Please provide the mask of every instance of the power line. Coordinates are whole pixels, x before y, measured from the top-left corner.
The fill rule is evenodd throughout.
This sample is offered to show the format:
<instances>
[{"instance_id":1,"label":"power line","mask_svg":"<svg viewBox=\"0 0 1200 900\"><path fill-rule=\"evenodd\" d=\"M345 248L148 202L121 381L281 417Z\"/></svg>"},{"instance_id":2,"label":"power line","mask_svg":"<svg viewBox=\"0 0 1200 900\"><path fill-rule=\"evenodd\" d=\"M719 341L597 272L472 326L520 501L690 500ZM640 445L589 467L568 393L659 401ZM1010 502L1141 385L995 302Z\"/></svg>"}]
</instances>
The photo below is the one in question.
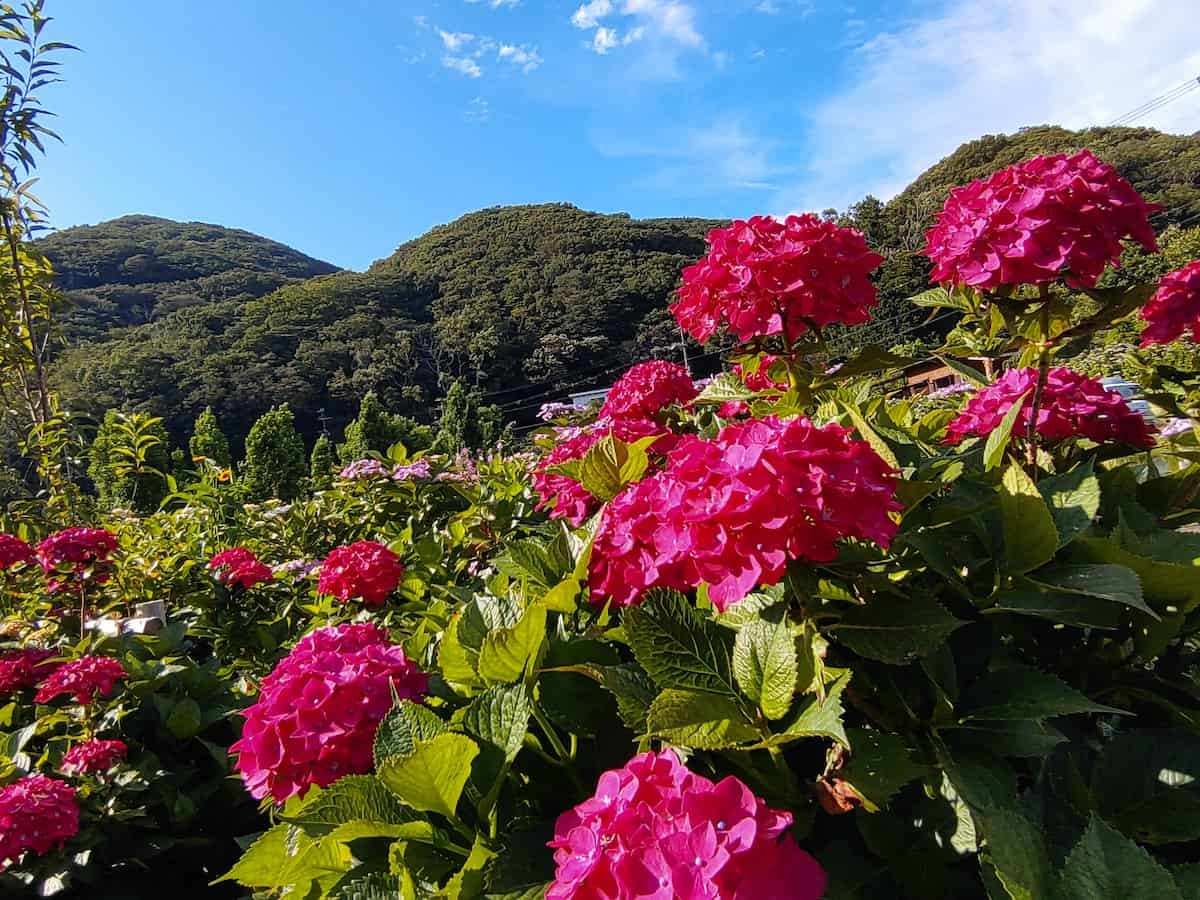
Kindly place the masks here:
<instances>
[{"instance_id":1,"label":"power line","mask_svg":"<svg viewBox=\"0 0 1200 900\"><path fill-rule=\"evenodd\" d=\"M1187 81L1129 111L1116 119L1110 124L1114 126L1132 123L1133 121L1174 102L1200 86L1200 75Z\"/></svg>"}]
</instances>

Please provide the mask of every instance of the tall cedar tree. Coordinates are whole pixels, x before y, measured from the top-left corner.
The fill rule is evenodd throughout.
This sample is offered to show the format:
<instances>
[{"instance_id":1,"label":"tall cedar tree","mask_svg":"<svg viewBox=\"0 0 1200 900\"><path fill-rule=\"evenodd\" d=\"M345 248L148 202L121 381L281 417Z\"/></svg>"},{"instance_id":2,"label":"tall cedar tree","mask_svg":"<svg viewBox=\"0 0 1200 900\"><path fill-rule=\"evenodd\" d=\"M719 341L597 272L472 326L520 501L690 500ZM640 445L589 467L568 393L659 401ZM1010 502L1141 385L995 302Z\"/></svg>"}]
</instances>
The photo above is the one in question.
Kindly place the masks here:
<instances>
[{"instance_id":1,"label":"tall cedar tree","mask_svg":"<svg viewBox=\"0 0 1200 900\"><path fill-rule=\"evenodd\" d=\"M315 491L326 490L332 483L334 469L337 463L332 443L327 435L321 433L316 440L310 457L309 480L310 490Z\"/></svg>"},{"instance_id":2,"label":"tall cedar tree","mask_svg":"<svg viewBox=\"0 0 1200 900\"><path fill-rule=\"evenodd\" d=\"M221 429L216 415L210 405L202 411L195 421L189 443L189 449L193 458L204 457L223 469L231 466L231 454L229 444Z\"/></svg>"},{"instance_id":3,"label":"tall cedar tree","mask_svg":"<svg viewBox=\"0 0 1200 900\"><path fill-rule=\"evenodd\" d=\"M308 470L303 442L295 426L294 417L287 403L272 408L255 422L246 439L246 455L244 463L243 487L248 499L258 501L273 498L290 502L299 494L302 482Z\"/></svg>"}]
</instances>

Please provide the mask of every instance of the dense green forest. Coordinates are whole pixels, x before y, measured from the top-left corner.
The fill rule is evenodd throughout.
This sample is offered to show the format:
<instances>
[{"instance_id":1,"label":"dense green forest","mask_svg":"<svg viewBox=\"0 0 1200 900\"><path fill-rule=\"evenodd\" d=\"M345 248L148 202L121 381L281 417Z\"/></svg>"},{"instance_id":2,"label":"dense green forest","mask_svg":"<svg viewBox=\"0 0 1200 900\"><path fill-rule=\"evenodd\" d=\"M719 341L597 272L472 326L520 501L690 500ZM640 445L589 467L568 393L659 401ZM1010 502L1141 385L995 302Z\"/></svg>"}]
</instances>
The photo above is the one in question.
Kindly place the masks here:
<instances>
[{"instance_id":1,"label":"dense green forest","mask_svg":"<svg viewBox=\"0 0 1200 900\"><path fill-rule=\"evenodd\" d=\"M543 400L560 398L566 390L602 385L633 361L655 355L681 356L681 336L666 308L681 269L703 253L705 233L721 221L696 219L640 219L587 212L566 204L488 208L429 231L363 272L345 272L247 232L138 216L62 231L41 242L73 304L64 317L66 347L55 364L54 382L71 406L99 418L111 407L161 414L175 444L183 439L199 411L212 406L238 449L252 423L274 403L289 402L301 434L311 443L325 418L335 433L356 414L360 397L373 390L391 412L429 422L436 418L436 402L455 378L477 386L513 420L528 420ZM851 340L889 345L948 328L904 301L927 285L928 262L916 254L932 215L950 188L1032 155L1088 147L1118 167L1149 199L1164 206L1155 223L1161 228L1200 217L1200 138L1167 135L1145 128L1104 128L1078 132L1046 125L966 143L886 204L871 197L831 216L861 229L888 258L877 277L882 301L873 324L855 330ZM718 354L689 344L691 358L701 372L718 364ZM835 346L849 344L850 336L834 335Z\"/></svg>"}]
</instances>

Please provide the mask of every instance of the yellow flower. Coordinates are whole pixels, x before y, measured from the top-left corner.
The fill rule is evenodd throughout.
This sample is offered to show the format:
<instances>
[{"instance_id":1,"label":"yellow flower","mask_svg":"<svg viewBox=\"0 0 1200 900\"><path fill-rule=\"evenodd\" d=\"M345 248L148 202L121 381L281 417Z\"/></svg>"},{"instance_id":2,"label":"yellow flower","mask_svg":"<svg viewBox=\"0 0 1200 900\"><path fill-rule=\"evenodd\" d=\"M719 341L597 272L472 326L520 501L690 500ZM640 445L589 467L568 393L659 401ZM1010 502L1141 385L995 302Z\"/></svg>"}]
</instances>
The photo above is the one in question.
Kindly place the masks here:
<instances>
[{"instance_id":1,"label":"yellow flower","mask_svg":"<svg viewBox=\"0 0 1200 900\"><path fill-rule=\"evenodd\" d=\"M220 471L218 477L218 481L223 483L231 481L232 477L231 469L224 469Z\"/></svg>"}]
</instances>

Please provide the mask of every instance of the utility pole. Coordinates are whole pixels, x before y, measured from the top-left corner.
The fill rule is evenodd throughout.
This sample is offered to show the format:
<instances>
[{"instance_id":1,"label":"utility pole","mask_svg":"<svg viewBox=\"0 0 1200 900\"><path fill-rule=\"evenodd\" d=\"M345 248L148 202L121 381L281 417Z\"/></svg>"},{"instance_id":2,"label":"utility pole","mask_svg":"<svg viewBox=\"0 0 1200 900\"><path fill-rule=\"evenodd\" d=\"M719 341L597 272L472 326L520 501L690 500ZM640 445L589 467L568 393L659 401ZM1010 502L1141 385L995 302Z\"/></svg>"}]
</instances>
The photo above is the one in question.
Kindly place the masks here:
<instances>
[{"instance_id":1,"label":"utility pole","mask_svg":"<svg viewBox=\"0 0 1200 900\"><path fill-rule=\"evenodd\" d=\"M690 378L692 374L688 353L686 336L682 326L679 326L679 330L681 341L680 345L682 352L684 366Z\"/></svg>"},{"instance_id":2,"label":"utility pole","mask_svg":"<svg viewBox=\"0 0 1200 900\"><path fill-rule=\"evenodd\" d=\"M317 417L322 427L322 434L329 438L330 436L327 425L331 419L327 416L325 408L321 407L318 411Z\"/></svg>"}]
</instances>

